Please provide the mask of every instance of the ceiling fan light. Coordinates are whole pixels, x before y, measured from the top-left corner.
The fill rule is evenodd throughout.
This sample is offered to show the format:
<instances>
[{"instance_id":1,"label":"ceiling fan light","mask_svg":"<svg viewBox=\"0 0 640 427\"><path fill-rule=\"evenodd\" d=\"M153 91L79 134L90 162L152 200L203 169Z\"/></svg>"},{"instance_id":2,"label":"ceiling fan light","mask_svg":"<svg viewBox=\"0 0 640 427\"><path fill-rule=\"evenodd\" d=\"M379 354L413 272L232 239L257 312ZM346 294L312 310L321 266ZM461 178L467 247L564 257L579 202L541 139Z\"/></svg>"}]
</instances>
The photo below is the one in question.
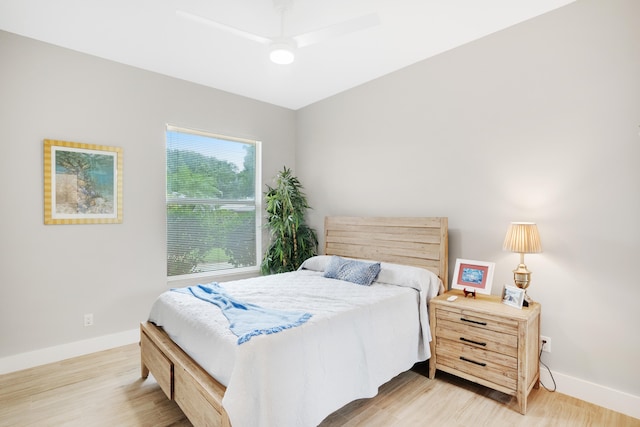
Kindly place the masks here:
<instances>
[{"instance_id":1,"label":"ceiling fan light","mask_svg":"<svg viewBox=\"0 0 640 427\"><path fill-rule=\"evenodd\" d=\"M271 49L270 53L270 57L271 61L277 64L283 65L287 65L293 63L295 58L295 55L292 48L286 44L274 44Z\"/></svg>"}]
</instances>

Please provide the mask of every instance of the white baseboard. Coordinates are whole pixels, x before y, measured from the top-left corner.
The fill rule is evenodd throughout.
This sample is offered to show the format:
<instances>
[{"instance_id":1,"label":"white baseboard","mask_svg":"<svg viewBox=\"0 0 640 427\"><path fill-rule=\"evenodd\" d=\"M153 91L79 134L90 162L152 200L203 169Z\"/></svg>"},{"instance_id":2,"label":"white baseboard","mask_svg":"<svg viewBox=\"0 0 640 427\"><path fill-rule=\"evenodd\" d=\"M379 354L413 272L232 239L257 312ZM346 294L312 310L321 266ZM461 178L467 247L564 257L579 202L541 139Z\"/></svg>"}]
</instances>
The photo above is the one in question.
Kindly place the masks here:
<instances>
[{"instance_id":1,"label":"white baseboard","mask_svg":"<svg viewBox=\"0 0 640 427\"><path fill-rule=\"evenodd\" d=\"M139 341L139 328L127 331L103 336L42 349L6 357L0 359L0 375L50 363L56 362L70 358L105 350L137 342Z\"/></svg>"},{"instance_id":2,"label":"white baseboard","mask_svg":"<svg viewBox=\"0 0 640 427\"><path fill-rule=\"evenodd\" d=\"M636 418L640 419L640 397L623 392L577 378L557 372L552 371L557 387L556 391L606 408ZM552 389L553 382L547 370L541 367L541 380L547 388Z\"/></svg>"},{"instance_id":3,"label":"white baseboard","mask_svg":"<svg viewBox=\"0 0 640 427\"><path fill-rule=\"evenodd\" d=\"M139 329L136 329L33 351L0 359L0 374L4 374L96 352L138 342L139 338ZM640 397L606 387L554 371L553 376L557 385L557 392L561 393L640 419ZM547 388L552 388L553 383L547 369L541 368L541 379Z\"/></svg>"}]
</instances>

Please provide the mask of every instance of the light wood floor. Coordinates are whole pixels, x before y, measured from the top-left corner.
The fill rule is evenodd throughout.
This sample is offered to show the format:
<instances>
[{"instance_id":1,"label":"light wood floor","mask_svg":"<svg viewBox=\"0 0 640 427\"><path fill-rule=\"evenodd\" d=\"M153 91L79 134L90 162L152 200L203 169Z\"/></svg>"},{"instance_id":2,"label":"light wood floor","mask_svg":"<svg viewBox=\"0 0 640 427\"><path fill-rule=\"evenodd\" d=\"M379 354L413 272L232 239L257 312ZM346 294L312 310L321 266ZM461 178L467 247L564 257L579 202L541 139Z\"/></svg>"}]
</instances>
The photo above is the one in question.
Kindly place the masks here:
<instances>
[{"instance_id":1,"label":"light wood floor","mask_svg":"<svg viewBox=\"0 0 640 427\"><path fill-rule=\"evenodd\" d=\"M177 405L167 399L151 376L144 381L140 378L139 349L136 344L0 376L0 426L154 426L190 426ZM381 387L379 394L375 398L355 401L329 416L320 426L324 427L345 426L453 426L604 426L640 426L639 420L557 393L551 393L541 388L531 393L526 416L518 414L514 400L508 396L439 372L433 381L420 374L425 367L418 367L400 375Z\"/></svg>"}]
</instances>

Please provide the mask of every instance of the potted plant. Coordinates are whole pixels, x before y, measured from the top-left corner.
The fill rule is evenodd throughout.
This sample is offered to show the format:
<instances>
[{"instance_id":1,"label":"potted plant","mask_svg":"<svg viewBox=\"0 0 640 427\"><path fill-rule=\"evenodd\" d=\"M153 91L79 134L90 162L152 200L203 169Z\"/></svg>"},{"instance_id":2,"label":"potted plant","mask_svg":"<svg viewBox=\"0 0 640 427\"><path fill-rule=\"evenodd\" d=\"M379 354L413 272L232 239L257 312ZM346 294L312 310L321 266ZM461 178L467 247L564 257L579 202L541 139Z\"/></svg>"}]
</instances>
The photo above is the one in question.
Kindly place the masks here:
<instances>
[{"instance_id":1,"label":"potted plant","mask_svg":"<svg viewBox=\"0 0 640 427\"><path fill-rule=\"evenodd\" d=\"M271 241L262 261L261 270L263 274L270 274L294 271L308 258L317 254L317 247L318 243L316 232L305 223L305 212L310 207L307 202L306 195L302 192L303 186L286 166L275 176L275 186L271 188L268 184L265 196L267 219L266 227L271 231Z\"/></svg>"}]
</instances>

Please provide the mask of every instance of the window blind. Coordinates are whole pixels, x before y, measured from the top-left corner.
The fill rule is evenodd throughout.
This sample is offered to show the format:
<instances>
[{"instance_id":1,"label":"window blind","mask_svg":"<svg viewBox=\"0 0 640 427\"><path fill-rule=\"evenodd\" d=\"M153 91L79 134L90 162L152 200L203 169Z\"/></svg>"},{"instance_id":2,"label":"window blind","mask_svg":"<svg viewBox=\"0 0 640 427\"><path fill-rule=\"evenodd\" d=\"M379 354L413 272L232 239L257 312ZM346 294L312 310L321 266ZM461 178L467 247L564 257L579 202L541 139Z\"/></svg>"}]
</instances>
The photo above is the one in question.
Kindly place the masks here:
<instances>
[{"instance_id":1,"label":"window blind","mask_svg":"<svg viewBox=\"0 0 640 427\"><path fill-rule=\"evenodd\" d=\"M260 217L259 142L170 126L166 128L166 167L167 251L167 276L191 275L216 271L252 268L259 266L260 242Z\"/></svg>"}]
</instances>

